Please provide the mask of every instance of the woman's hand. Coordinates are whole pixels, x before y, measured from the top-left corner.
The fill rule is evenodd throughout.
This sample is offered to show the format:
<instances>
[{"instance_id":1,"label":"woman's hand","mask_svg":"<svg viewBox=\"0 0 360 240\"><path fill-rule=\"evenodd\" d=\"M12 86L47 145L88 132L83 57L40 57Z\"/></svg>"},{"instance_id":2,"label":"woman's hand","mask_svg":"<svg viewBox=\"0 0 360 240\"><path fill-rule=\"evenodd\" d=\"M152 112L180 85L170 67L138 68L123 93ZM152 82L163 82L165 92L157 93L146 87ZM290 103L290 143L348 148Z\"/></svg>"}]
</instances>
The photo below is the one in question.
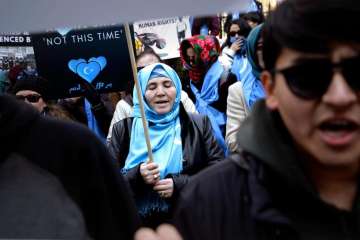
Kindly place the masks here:
<instances>
[{"instance_id":1,"label":"woman's hand","mask_svg":"<svg viewBox=\"0 0 360 240\"><path fill-rule=\"evenodd\" d=\"M167 224L162 224L155 231L149 228L141 228L136 232L134 240L182 240L182 238L179 233L174 226Z\"/></svg>"},{"instance_id":2,"label":"woman's hand","mask_svg":"<svg viewBox=\"0 0 360 240\"><path fill-rule=\"evenodd\" d=\"M168 178L160 180L155 184L153 190L157 191L160 196L160 197L165 198L169 198L173 195L174 187L174 183L172 178Z\"/></svg>"},{"instance_id":3,"label":"woman's hand","mask_svg":"<svg viewBox=\"0 0 360 240\"><path fill-rule=\"evenodd\" d=\"M140 173L143 178L145 183L151 185L151 184L155 184L159 179L159 169L157 164L155 163L142 163L140 166Z\"/></svg>"},{"instance_id":4,"label":"woman's hand","mask_svg":"<svg viewBox=\"0 0 360 240\"><path fill-rule=\"evenodd\" d=\"M231 49L235 52L239 51L241 49L242 45L241 39L239 37L236 41L231 44L230 49Z\"/></svg>"}]
</instances>

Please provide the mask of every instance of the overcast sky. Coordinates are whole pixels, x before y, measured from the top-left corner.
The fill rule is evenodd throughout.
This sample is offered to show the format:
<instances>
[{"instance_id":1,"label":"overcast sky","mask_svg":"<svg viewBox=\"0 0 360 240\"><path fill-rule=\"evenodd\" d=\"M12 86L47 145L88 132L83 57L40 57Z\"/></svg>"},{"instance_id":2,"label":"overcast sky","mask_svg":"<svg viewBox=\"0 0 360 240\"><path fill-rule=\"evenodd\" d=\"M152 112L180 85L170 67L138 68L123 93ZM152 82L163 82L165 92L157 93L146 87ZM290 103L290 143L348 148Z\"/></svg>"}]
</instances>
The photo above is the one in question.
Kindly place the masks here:
<instances>
[{"instance_id":1,"label":"overcast sky","mask_svg":"<svg viewBox=\"0 0 360 240\"><path fill-rule=\"evenodd\" d=\"M40 31L63 27L86 26L91 26L101 24L123 23L127 21L146 20L153 18L169 17L187 15L194 15L213 14L221 12L227 12L237 10L246 10L252 0L60 0L1 0L0 14L1 18L0 25L0 32L11 32Z\"/></svg>"}]
</instances>

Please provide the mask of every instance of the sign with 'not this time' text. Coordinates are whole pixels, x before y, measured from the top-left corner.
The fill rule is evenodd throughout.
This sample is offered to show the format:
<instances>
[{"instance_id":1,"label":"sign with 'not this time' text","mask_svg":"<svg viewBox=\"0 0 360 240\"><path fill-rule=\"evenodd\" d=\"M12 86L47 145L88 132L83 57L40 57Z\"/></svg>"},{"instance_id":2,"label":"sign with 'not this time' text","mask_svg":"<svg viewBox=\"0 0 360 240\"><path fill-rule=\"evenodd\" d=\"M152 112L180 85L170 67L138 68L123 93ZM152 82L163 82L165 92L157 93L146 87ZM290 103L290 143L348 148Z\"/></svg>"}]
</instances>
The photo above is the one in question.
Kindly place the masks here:
<instances>
[{"instance_id":1,"label":"sign with 'not this time' text","mask_svg":"<svg viewBox=\"0 0 360 240\"><path fill-rule=\"evenodd\" d=\"M80 84L81 81L86 81L90 83L101 93L117 91L125 89L128 81L132 79L130 59L125 34L124 27L119 25L108 27L80 29L62 29L52 32L33 34L32 39L37 66L39 74L48 80L48 97L55 99L82 95L83 90Z\"/></svg>"}]
</instances>

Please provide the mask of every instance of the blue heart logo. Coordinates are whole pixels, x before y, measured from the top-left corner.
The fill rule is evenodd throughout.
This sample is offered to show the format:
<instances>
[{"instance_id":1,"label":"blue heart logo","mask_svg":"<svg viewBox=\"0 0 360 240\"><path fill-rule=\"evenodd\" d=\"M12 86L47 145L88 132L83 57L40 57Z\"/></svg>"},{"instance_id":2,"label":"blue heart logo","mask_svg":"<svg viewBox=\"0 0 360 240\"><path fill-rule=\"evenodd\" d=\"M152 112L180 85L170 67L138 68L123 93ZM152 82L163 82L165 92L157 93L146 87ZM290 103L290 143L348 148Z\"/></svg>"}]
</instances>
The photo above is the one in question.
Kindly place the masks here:
<instances>
[{"instance_id":1,"label":"blue heart logo","mask_svg":"<svg viewBox=\"0 0 360 240\"><path fill-rule=\"evenodd\" d=\"M76 59L78 60L73 59L68 62L68 66L70 70L76 74L77 74L82 78L91 83L99 74L105 67L107 63L106 58L101 56L96 58L94 57L90 58L88 62L86 60L82 59Z\"/></svg>"},{"instance_id":2,"label":"blue heart logo","mask_svg":"<svg viewBox=\"0 0 360 240\"><path fill-rule=\"evenodd\" d=\"M70 60L68 64L69 69L75 73L76 75L77 71L76 69L78 64L82 63L86 63L86 60L82 59L77 59L79 60Z\"/></svg>"},{"instance_id":3,"label":"blue heart logo","mask_svg":"<svg viewBox=\"0 0 360 240\"><path fill-rule=\"evenodd\" d=\"M101 67L101 69L102 71L105 67L107 63L106 58L101 56L101 57L96 58L94 57L90 58L89 61L90 63L91 61L99 63Z\"/></svg>"},{"instance_id":4,"label":"blue heart logo","mask_svg":"<svg viewBox=\"0 0 360 240\"><path fill-rule=\"evenodd\" d=\"M97 76L100 72L101 70L101 68L99 64L95 62L91 62L89 63L80 63L77 68L77 74L81 77L87 81L91 83Z\"/></svg>"}]
</instances>

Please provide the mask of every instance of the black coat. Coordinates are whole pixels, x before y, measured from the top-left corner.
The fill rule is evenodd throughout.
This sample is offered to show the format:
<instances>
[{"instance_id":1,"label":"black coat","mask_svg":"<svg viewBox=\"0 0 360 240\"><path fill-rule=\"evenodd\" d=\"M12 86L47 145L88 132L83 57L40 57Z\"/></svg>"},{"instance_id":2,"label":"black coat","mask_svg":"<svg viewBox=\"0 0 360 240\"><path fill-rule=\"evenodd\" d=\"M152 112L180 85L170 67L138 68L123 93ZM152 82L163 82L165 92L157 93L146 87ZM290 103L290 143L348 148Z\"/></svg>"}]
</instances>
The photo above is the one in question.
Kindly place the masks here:
<instances>
[{"instance_id":1,"label":"black coat","mask_svg":"<svg viewBox=\"0 0 360 240\"><path fill-rule=\"evenodd\" d=\"M117 171L106 148L97 137L86 128L80 124L64 122L41 116L35 109L25 103L20 102L9 96L0 95L0 167L3 167L3 163L14 153L28 163L30 170L34 166L42 172L59 182L69 197L79 208L83 216L87 231L92 239L132 239L133 234L140 224L136 211L135 205L130 195L130 191L123 179ZM36 207L42 205L44 209L51 204L45 196L39 205L31 206L34 215L26 216L21 213L15 213L14 218L23 216L28 223L21 229L31 228L39 216ZM60 235L43 235L41 231L36 235L25 236L32 238L56 238ZM0 228L0 238L7 236L1 236L2 230L12 230ZM10 199L1 198L0 202L6 200L9 204ZM48 212L49 220L54 213ZM4 179L0 176L0 183ZM35 198L29 197L29 201ZM5 220L0 218L0 222ZM17 191L13 188L12 192Z\"/></svg>"},{"instance_id":2,"label":"black coat","mask_svg":"<svg viewBox=\"0 0 360 240\"><path fill-rule=\"evenodd\" d=\"M207 169L199 174L189 182L188 187L180 194L174 217L175 224L185 239L210 239L214 240L239 239L295 239L360 239L360 205L359 196L356 197L352 211L341 210L323 201L316 189L307 176L301 153L295 147L290 136L277 113L266 109L264 100L254 106L253 112L239 131L239 143L242 148L241 154L233 155L215 166Z\"/></svg>"},{"instance_id":3,"label":"black coat","mask_svg":"<svg viewBox=\"0 0 360 240\"><path fill-rule=\"evenodd\" d=\"M190 176L195 174L206 167L216 163L224 158L224 154L213 135L210 120L205 116L197 114L187 114L181 104L180 113L181 134L183 153L183 171L179 174L171 174L166 178L171 177L174 182L174 194L178 193L188 182ZM109 142L108 147L113 158L116 159L120 169L124 166L129 150L132 122L133 118L128 118L114 124L111 141ZM125 176L128 180L135 193L145 185L139 170L140 164L138 166L128 171Z\"/></svg>"}]
</instances>

